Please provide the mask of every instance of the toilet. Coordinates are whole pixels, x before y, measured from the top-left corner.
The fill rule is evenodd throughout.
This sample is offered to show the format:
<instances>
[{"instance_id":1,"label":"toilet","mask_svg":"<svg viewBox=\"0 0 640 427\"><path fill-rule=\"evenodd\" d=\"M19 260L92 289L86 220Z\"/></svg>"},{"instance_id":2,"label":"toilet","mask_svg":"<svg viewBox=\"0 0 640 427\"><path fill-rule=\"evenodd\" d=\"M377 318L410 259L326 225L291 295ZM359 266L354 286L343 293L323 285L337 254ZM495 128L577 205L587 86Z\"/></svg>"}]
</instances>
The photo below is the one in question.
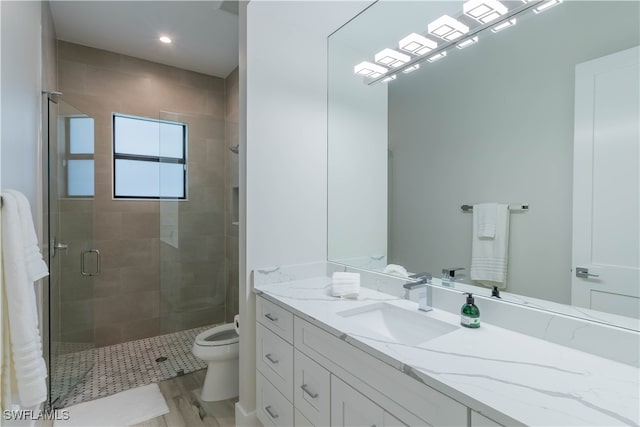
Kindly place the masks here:
<instances>
[{"instance_id":1,"label":"toilet","mask_svg":"<svg viewBox=\"0 0 640 427\"><path fill-rule=\"evenodd\" d=\"M228 323L207 330L197 335L192 350L193 355L209 363L201 395L203 401L211 402L229 399L238 396L239 371L238 367L239 349L239 336L235 329L234 323Z\"/></svg>"}]
</instances>

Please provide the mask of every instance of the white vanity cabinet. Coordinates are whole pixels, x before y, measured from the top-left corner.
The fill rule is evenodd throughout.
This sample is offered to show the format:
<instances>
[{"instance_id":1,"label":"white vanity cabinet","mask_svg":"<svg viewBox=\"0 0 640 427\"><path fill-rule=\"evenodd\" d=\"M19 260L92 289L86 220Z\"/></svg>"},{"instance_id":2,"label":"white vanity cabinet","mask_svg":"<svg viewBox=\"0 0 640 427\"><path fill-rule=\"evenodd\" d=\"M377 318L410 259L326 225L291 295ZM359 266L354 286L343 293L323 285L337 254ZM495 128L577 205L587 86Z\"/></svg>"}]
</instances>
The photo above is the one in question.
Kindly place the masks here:
<instances>
[{"instance_id":1,"label":"white vanity cabinet","mask_svg":"<svg viewBox=\"0 0 640 427\"><path fill-rule=\"evenodd\" d=\"M263 298L258 298L256 304L256 412L258 418L264 426L274 426L285 427L294 425L293 387L294 371L294 357L292 341L293 337L293 314Z\"/></svg>"},{"instance_id":2,"label":"white vanity cabinet","mask_svg":"<svg viewBox=\"0 0 640 427\"><path fill-rule=\"evenodd\" d=\"M264 425L329 426L469 426L469 408L432 388L331 334L258 295L256 304L257 416Z\"/></svg>"},{"instance_id":3,"label":"white vanity cabinet","mask_svg":"<svg viewBox=\"0 0 640 427\"><path fill-rule=\"evenodd\" d=\"M337 377L332 375L331 380L331 426L340 427L358 426L371 427L406 427L407 425L386 411L366 397L348 385Z\"/></svg>"}]
</instances>

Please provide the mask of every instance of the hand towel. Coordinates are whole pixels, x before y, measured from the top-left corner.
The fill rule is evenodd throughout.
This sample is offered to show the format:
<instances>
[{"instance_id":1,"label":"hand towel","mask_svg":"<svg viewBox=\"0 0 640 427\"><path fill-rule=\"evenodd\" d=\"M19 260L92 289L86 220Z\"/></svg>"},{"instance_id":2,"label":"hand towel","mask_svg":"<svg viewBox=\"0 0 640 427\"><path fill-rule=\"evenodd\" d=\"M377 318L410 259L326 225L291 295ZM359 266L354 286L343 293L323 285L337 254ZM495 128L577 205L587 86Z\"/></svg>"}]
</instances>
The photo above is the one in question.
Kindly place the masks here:
<instances>
[{"instance_id":1,"label":"hand towel","mask_svg":"<svg viewBox=\"0 0 640 427\"><path fill-rule=\"evenodd\" d=\"M394 264L390 264L385 267L385 268L383 272L384 274L388 274L404 278L409 278L409 275L407 271L403 266Z\"/></svg>"},{"instance_id":2,"label":"hand towel","mask_svg":"<svg viewBox=\"0 0 640 427\"><path fill-rule=\"evenodd\" d=\"M5 347L2 371L2 401L3 409L10 409L10 405L17 403L23 408L35 406L47 399L46 379L47 373L42 350L42 343L39 331L35 290L33 285L33 281L48 275L47 268L39 252L28 200L20 193L9 190L2 192L2 255L4 278L2 291L5 297L5 308L2 323L3 330L8 333L9 348Z\"/></svg>"},{"instance_id":3,"label":"hand towel","mask_svg":"<svg viewBox=\"0 0 640 427\"><path fill-rule=\"evenodd\" d=\"M358 296L360 285L360 273L334 272L332 276L332 281L331 292L332 296L339 296L349 298L355 298Z\"/></svg>"},{"instance_id":4,"label":"hand towel","mask_svg":"<svg viewBox=\"0 0 640 427\"><path fill-rule=\"evenodd\" d=\"M474 223L477 222L477 238L483 238L492 239L495 237L496 229L496 218L498 206L496 203L486 203L482 204L474 205L473 210Z\"/></svg>"},{"instance_id":5,"label":"hand towel","mask_svg":"<svg viewBox=\"0 0 640 427\"><path fill-rule=\"evenodd\" d=\"M501 289L505 289L506 285L508 258L509 230L509 207L505 204L496 204L495 234L493 239L479 238L479 225L478 216L474 214L472 241L472 253L470 278L480 284L490 287L496 286Z\"/></svg>"}]
</instances>

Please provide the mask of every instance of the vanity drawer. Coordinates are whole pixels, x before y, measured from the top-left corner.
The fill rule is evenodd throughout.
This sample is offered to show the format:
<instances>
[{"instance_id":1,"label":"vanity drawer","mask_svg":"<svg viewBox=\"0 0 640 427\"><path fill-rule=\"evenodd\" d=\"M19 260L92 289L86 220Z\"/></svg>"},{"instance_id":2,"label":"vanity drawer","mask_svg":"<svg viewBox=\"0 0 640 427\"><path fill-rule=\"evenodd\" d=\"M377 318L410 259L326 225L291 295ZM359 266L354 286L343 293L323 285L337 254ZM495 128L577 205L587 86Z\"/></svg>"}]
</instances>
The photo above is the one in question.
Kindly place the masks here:
<instances>
[{"instance_id":1,"label":"vanity drawer","mask_svg":"<svg viewBox=\"0 0 640 427\"><path fill-rule=\"evenodd\" d=\"M256 320L265 326L291 344L293 341L293 314L275 304L274 304L261 297L256 298Z\"/></svg>"},{"instance_id":2,"label":"vanity drawer","mask_svg":"<svg viewBox=\"0 0 640 427\"><path fill-rule=\"evenodd\" d=\"M291 403L293 400L293 346L260 324L256 324L256 367Z\"/></svg>"},{"instance_id":3,"label":"vanity drawer","mask_svg":"<svg viewBox=\"0 0 640 427\"><path fill-rule=\"evenodd\" d=\"M256 373L256 412L258 418L264 426L270 426L289 427L294 425L294 411L292 403L287 400L258 370Z\"/></svg>"},{"instance_id":4,"label":"vanity drawer","mask_svg":"<svg viewBox=\"0 0 640 427\"><path fill-rule=\"evenodd\" d=\"M295 352L294 397L294 405L314 426L325 426L330 424L330 372L308 357L296 349Z\"/></svg>"}]
</instances>

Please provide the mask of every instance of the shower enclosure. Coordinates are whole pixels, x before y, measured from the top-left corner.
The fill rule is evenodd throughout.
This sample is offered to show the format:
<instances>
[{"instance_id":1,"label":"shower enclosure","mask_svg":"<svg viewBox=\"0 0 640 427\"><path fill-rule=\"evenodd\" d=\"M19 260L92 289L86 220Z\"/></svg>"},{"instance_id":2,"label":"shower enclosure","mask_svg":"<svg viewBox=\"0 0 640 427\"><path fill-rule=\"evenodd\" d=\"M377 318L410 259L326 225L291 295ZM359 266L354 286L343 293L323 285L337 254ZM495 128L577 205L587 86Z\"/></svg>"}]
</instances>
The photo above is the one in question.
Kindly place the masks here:
<instances>
[{"instance_id":1,"label":"shower enclosure","mask_svg":"<svg viewBox=\"0 0 640 427\"><path fill-rule=\"evenodd\" d=\"M222 88L217 102L222 104L222 113L186 112L159 108L152 113L153 105L136 108L123 104L116 94L97 97L62 86L64 97L48 96L48 141L45 145L47 156L45 186L48 190L46 220L50 242L45 247L51 272L49 290L45 303L45 338L48 349L50 404L53 408L68 405L70 396L93 376L107 349L135 341L230 322L237 311L237 217L238 213L237 144L237 113L229 113L226 88L237 90L237 83L227 86L223 79L209 78ZM133 175L121 175L125 182L142 185L153 180L160 186L157 197L147 194L123 198L118 195L118 174L126 171L122 164L139 167ZM119 145L118 117L156 130ZM163 354L157 359L146 360L142 371L163 363L164 372L182 374L180 355ZM183 153L170 151L178 128L184 129ZM172 193L178 186L170 180L184 170L184 194ZM139 151L139 144L155 140L157 154ZM186 335L180 339L190 349L192 338ZM151 340L138 347L152 352Z\"/></svg>"}]
</instances>

